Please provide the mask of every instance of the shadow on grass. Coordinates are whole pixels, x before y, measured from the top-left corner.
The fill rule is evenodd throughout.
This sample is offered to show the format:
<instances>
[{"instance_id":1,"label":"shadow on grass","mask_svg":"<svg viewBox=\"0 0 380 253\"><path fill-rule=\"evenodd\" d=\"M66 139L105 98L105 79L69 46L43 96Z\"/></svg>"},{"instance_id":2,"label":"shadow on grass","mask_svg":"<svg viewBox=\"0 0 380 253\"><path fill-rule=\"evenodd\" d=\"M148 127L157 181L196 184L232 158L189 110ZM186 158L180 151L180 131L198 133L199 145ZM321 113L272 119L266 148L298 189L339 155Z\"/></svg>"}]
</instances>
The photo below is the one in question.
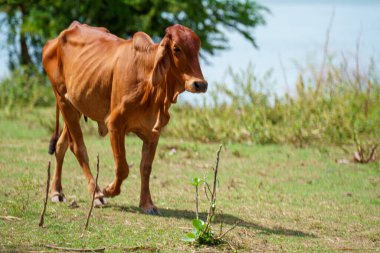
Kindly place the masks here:
<instances>
[{"instance_id":1,"label":"shadow on grass","mask_svg":"<svg viewBox=\"0 0 380 253\"><path fill-rule=\"evenodd\" d=\"M264 234L268 235L273 234L279 235L290 236L305 237L316 238L316 236L312 234L297 230L294 230L281 227L275 227L271 228L252 222L244 220L240 218L230 214L225 214L221 215L217 215L216 218L215 223L218 223L222 221L226 224L233 225L238 223L237 227L243 227L255 229L260 231L260 234ZM161 217L172 218L193 220L195 217L195 212L187 210L167 209L160 209ZM141 213L143 214L139 208L134 206L114 205L107 206L116 210L127 212L136 213ZM207 214L208 213L202 212L198 214L201 219L206 220Z\"/></svg>"}]
</instances>

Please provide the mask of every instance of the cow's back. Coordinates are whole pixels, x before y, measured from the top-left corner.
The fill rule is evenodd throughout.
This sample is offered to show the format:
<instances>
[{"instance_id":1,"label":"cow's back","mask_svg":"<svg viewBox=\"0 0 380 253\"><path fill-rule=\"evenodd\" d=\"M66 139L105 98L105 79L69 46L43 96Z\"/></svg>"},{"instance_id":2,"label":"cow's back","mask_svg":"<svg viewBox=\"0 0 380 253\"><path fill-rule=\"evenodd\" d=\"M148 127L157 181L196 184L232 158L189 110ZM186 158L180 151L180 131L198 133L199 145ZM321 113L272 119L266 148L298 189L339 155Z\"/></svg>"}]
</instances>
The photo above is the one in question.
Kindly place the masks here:
<instances>
[{"instance_id":1,"label":"cow's back","mask_svg":"<svg viewBox=\"0 0 380 253\"><path fill-rule=\"evenodd\" d=\"M128 42L113 35L104 28L91 27L74 22L70 27L62 32L57 38L46 43L43 50L43 65L55 89L67 94L66 96L78 111L91 118L98 121L104 120L109 111L113 72L117 64L118 56L123 47L120 45L128 43Z\"/></svg>"}]
</instances>

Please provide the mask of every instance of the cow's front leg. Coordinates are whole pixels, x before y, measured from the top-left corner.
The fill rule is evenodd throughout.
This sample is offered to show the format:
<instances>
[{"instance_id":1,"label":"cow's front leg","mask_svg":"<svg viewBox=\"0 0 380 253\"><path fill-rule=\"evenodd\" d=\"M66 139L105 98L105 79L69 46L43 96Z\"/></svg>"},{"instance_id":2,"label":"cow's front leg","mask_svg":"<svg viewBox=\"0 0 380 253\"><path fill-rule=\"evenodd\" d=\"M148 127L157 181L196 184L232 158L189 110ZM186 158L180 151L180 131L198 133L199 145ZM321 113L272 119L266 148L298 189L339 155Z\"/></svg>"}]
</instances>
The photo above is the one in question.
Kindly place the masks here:
<instances>
[{"instance_id":1,"label":"cow's front leg","mask_svg":"<svg viewBox=\"0 0 380 253\"><path fill-rule=\"evenodd\" d=\"M140 165L141 186L140 201L139 207L147 214L159 215L160 213L156 206L153 203L150 192L149 185L150 176L152 168L152 165L158 141L158 139L155 141L149 141L151 142L144 141L142 151L142 157Z\"/></svg>"},{"instance_id":2,"label":"cow's front leg","mask_svg":"<svg viewBox=\"0 0 380 253\"><path fill-rule=\"evenodd\" d=\"M103 192L105 196L113 197L119 195L121 190L121 185L124 179L128 177L129 172L129 168L126 160L125 153L125 131L122 129L113 128L113 127L109 130L110 134L110 139L114 157L115 165L115 177L114 181L105 188Z\"/></svg>"}]
</instances>

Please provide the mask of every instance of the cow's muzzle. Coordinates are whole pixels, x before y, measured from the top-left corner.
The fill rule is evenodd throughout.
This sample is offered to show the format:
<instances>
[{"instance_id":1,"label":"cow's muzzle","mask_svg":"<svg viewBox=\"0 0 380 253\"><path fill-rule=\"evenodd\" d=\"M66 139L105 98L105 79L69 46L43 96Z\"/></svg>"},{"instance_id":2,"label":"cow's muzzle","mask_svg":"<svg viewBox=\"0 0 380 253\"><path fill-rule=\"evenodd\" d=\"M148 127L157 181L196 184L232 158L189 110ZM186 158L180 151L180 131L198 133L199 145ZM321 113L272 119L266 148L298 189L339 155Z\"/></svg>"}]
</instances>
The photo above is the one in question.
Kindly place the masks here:
<instances>
[{"instance_id":1,"label":"cow's muzzle","mask_svg":"<svg viewBox=\"0 0 380 253\"><path fill-rule=\"evenodd\" d=\"M192 83L193 89L196 92L202 93L200 92L206 92L207 90L208 85L207 81L195 81Z\"/></svg>"}]
</instances>

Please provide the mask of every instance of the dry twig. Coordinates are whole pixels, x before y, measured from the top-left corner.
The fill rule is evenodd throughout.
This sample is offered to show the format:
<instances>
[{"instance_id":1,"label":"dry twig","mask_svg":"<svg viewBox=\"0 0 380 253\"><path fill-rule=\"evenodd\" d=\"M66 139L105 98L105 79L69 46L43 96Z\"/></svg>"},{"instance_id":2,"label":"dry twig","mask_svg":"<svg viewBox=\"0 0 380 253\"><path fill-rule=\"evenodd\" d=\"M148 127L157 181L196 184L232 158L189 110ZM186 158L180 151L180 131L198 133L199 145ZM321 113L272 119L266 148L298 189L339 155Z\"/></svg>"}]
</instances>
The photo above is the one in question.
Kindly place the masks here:
<instances>
[{"instance_id":1,"label":"dry twig","mask_svg":"<svg viewBox=\"0 0 380 253\"><path fill-rule=\"evenodd\" d=\"M211 202L208 214L208 218L207 222L210 222L212 217L213 216L215 211L216 197L216 192L217 176L219 164L220 157L220 153L223 146L224 145L220 145L218 152L217 150L217 155L215 163L214 174L213 183L213 187L211 197Z\"/></svg>"},{"instance_id":2,"label":"dry twig","mask_svg":"<svg viewBox=\"0 0 380 253\"><path fill-rule=\"evenodd\" d=\"M335 9L334 9L331 15L328 27L326 33L326 40L324 45L324 49L322 63L320 68L319 75L317 78L317 84L316 91L318 92L320 91L320 87L322 83L326 64L327 63L329 46L330 38L330 34L334 19L335 15Z\"/></svg>"},{"instance_id":3,"label":"dry twig","mask_svg":"<svg viewBox=\"0 0 380 253\"><path fill-rule=\"evenodd\" d=\"M158 249L153 247L147 246L139 246L135 247L123 248L123 252L157 252L158 250Z\"/></svg>"},{"instance_id":4,"label":"dry twig","mask_svg":"<svg viewBox=\"0 0 380 253\"><path fill-rule=\"evenodd\" d=\"M195 195L196 201L196 219L199 219L199 215L198 202L198 185L195 186L196 190L196 195L195 193L196 197Z\"/></svg>"},{"instance_id":5,"label":"dry twig","mask_svg":"<svg viewBox=\"0 0 380 253\"><path fill-rule=\"evenodd\" d=\"M46 248L55 249L61 251L79 252L104 252L105 250L105 248L91 249L86 249L72 248L60 247L52 245L45 245Z\"/></svg>"},{"instance_id":6,"label":"dry twig","mask_svg":"<svg viewBox=\"0 0 380 253\"><path fill-rule=\"evenodd\" d=\"M202 233L201 238L205 232L209 230L210 224L215 213L216 195L216 187L217 177L219 162L220 153L223 146L224 145L220 145L218 152L217 150L217 155L215 163L214 174L213 183L213 187L211 195L210 205L207 217L206 226Z\"/></svg>"},{"instance_id":7,"label":"dry twig","mask_svg":"<svg viewBox=\"0 0 380 253\"><path fill-rule=\"evenodd\" d=\"M361 143L355 130L354 135L354 140L356 147L356 151L354 154L354 162L361 163L368 163L374 160L375 160L375 153L380 144L376 143L374 144L370 147L368 146L366 147ZM368 154L368 155L366 158L365 155Z\"/></svg>"},{"instance_id":8,"label":"dry twig","mask_svg":"<svg viewBox=\"0 0 380 253\"><path fill-rule=\"evenodd\" d=\"M85 231L86 231L88 227L89 221L93 208L95 197L96 189L98 184L99 168L99 154L97 154L97 172L96 176L95 185L93 192L91 206L88 214L87 219L84 230L81 236L82 238L83 236Z\"/></svg>"},{"instance_id":9,"label":"dry twig","mask_svg":"<svg viewBox=\"0 0 380 253\"><path fill-rule=\"evenodd\" d=\"M13 216L0 216L0 219L10 221L14 220L18 221L23 220L21 218Z\"/></svg>"},{"instance_id":10,"label":"dry twig","mask_svg":"<svg viewBox=\"0 0 380 253\"><path fill-rule=\"evenodd\" d=\"M212 194L211 191L209 184L206 182L206 175L204 178L204 188L205 194L209 202L210 201L211 201L210 197L208 195L208 191L210 195Z\"/></svg>"},{"instance_id":11,"label":"dry twig","mask_svg":"<svg viewBox=\"0 0 380 253\"><path fill-rule=\"evenodd\" d=\"M236 222L233 226L224 232L219 236L218 237L219 240L223 238L227 233L236 228L236 227L239 223L240 222Z\"/></svg>"},{"instance_id":12,"label":"dry twig","mask_svg":"<svg viewBox=\"0 0 380 253\"><path fill-rule=\"evenodd\" d=\"M43 210L40 217L39 227L42 227L44 222L44 217L46 210L47 203L48 199L49 188L50 184L50 173L51 161L48 162L47 175L46 192L45 196L45 200Z\"/></svg>"}]
</instances>

